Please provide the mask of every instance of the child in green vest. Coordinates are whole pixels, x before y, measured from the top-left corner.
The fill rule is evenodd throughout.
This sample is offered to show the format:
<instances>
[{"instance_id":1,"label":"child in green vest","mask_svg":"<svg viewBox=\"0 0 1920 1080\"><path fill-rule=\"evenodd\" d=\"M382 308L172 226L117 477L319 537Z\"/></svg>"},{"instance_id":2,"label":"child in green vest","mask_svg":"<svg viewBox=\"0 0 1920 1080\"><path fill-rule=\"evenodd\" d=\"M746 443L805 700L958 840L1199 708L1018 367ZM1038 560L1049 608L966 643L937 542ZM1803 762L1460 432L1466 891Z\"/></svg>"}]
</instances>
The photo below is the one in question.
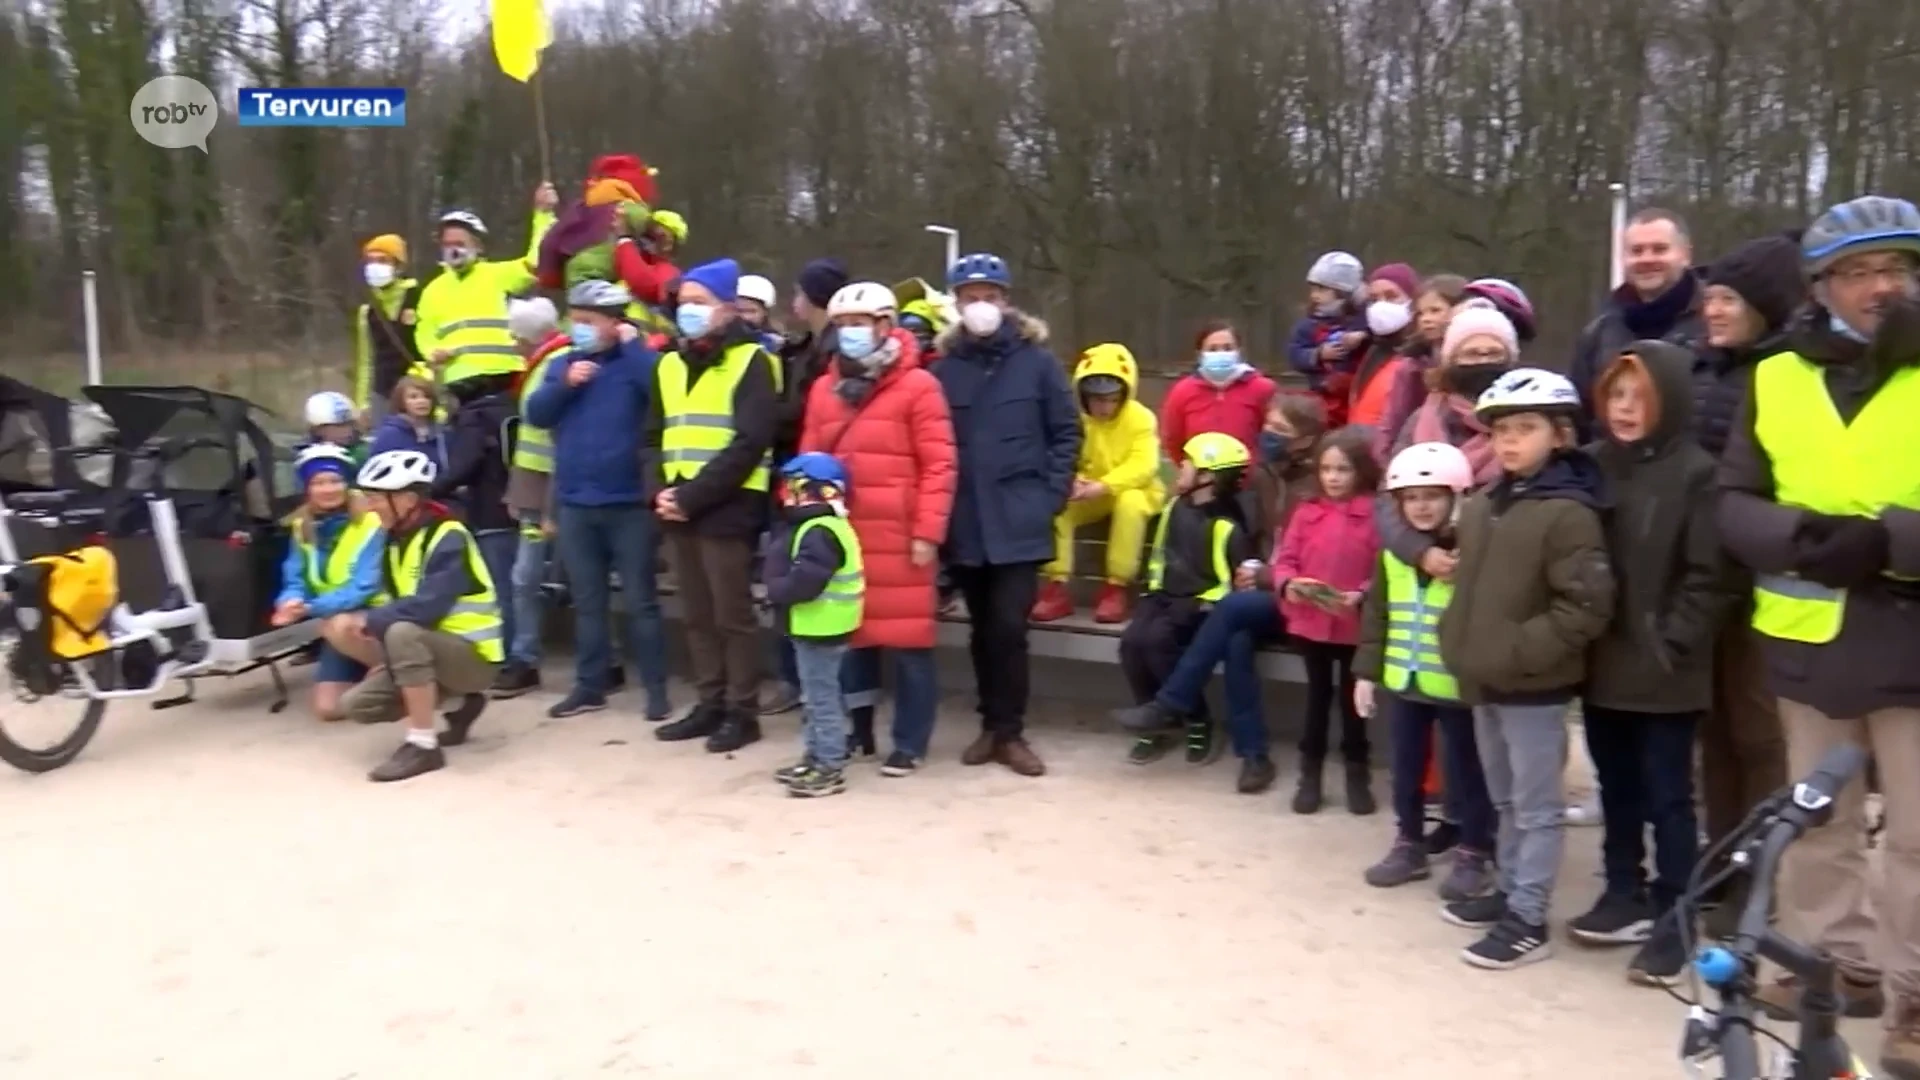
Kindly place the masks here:
<instances>
[{"instance_id":1,"label":"child in green vest","mask_svg":"<svg viewBox=\"0 0 1920 1080\"><path fill-rule=\"evenodd\" d=\"M1389 728L1392 805L1396 819L1396 837L1387 855L1365 871L1364 880L1375 887L1392 887L1431 877L1425 834L1425 778L1438 727L1449 808L1457 815L1460 838L1450 872L1439 888L1442 898L1452 903L1481 895L1491 888L1495 816L1479 757L1472 710L1462 702L1460 688L1439 657L1438 622L1452 598L1452 581L1433 577L1384 548L1362 607L1358 648L1353 662L1355 710L1368 718L1384 708ZM1458 549L1454 526L1460 505L1475 482L1471 464L1460 449L1443 442L1414 443L1392 458L1383 487L1404 524L1443 551Z\"/></svg>"},{"instance_id":2,"label":"child in green vest","mask_svg":"<svg viewBox=\"0 0 1920 1080\"><path fill-rule=\"evenodd\" d=\"M795 652L803 702L803 758L774 774L794 797L811 798L838 794L845 790L844 768L849 756L850 724L841 689L840 674L849 639L862 622L864 595L863 559L859 541L846 517L847 476L843 465L831 454L812 452L793 457L781 469L782 520L771 530L762 559L766 596Z\"/></svg>"}]
</instances>

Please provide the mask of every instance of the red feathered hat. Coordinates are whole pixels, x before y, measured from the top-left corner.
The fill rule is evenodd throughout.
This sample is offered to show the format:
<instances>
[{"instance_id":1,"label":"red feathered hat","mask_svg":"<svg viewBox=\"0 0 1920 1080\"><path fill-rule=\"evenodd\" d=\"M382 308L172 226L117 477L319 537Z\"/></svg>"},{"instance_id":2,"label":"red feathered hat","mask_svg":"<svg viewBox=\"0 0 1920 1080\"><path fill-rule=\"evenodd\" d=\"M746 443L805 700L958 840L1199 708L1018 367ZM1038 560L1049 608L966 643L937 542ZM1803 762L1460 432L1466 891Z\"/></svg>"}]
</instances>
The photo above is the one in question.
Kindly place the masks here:
<instances>
[{"instance_id":1,"label":"red feathered hat","mask_svg":"<svg viewBox=\"0 0 1920 1080\"><path fill-rule=\"evenodd\" d=\"M635 155L623 154L609 154L599 158L593 163L588 179L607 178L619 180L631 186L644 202L651 206L657 202L657 189L654 177L656 171Z\"/></svg>"}]
</instances>

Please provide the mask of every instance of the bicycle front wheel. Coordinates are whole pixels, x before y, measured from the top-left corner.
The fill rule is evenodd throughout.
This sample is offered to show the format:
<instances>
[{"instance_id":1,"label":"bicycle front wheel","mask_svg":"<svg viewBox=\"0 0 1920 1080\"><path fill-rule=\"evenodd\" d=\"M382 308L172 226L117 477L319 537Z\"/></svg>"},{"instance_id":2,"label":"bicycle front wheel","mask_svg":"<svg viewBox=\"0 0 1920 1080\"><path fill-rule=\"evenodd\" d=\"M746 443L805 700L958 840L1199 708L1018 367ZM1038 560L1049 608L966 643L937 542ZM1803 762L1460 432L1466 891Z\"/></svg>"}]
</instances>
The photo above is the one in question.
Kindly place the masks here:
<instances>
[{"instance_id":1,"label":"bicycle front wheel","mask_svg":"<svg viewBox=\"0 0 1920 1080\"><path fill-rule=\"evenodd\" d=\"M0 640L0 760L27 773L47 773L73 762L98 732L108 702L85 697L66 665L60 665L60 676L65 689L54 694L36 695L14 678L11 651L16 642L9 638ZM86 661L89 673L103 690L116 685L114 656L107 654Z\"/></svg>"}]
</instances>

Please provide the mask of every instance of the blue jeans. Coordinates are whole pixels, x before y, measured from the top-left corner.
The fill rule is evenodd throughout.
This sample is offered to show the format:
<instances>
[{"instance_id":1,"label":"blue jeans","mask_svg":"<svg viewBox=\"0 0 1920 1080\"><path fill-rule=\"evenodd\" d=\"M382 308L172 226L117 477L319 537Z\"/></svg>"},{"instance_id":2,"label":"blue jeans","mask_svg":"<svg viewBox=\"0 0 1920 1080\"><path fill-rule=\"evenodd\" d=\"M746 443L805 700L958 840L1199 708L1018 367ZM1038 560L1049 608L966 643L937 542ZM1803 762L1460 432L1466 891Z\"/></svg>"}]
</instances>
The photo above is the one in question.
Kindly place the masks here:
<instances>
[{"instance_id":1,"label":"blue jeans","mask_svg":"<svg viewBox=\"0 0 1920 1080\"><path fill-rule=\"evenodd\" d=\"M652 515L640 506L581 507L561 506L557 541L573 589L577 644L576 680L579 686L602 695L607 691L612 650L609 617L611 574L618 573L630 624L628 640L649 716L664 716L668 710L666 651L655 577L659 532Z\"/></svg>"},{"instance_id":2,"label":"blue jeans","mask_svg":"<svg viewBox=\"0 0 1920 1080\"><path fill-rule=\"evenodd\" d=\"M927 758L936 717L938 695L935 660L932 649L898 649L865 648L848 650L842 670L841 683L848 708L873 707L877 702L882 681L882 653L892 659L895 689L891 736L894 749L920 759Z\"/></svg>"},{"instance_id":3,"label":"blue jeans","mask_svg":"<svg viewBox=\"0 0 1920 1080\"><path fill-rule=\"evenodd\" d=\"M358 684L365 676L368 670L365 666L334 649L332 645L323 643L317 658L314 677L315 683L327 683Z\"/></svg>"},{"instance_id":4,"label":"blue jeans","mask_svg":"<svg viewBox=\"0 0 1920 1080\"><path fill-rule=\"evenodd\" d=\"M1378 693L1389 723L1392 800L1399 838L1416 843L1424 836L1426 768L1437 728L1442 754L1441 768L1447 805L1461 831L1461 846L1491 857L1495 841L1496 818L1479 755L1472 710L1464 705L1442 705L1400 698L1383 686Z\"/></svg>"},{"instance_id":5,"label":"blue jeans","mask_svg":"<svg viewBox=\"0 0 1920 1080\"><path fill-rule=\"evenodd\" d=\"M1684 890L1698 857L1698 832L1693 793L1693 749L1699 713L1652 714L1608 709L1587 704L1584 714L1585 739L1595 767L1605 826L1602 848L1607 892L1635 896L1645 885L1646 831L1653 831L1655 876L1650 890L1658 908L1667 909Z\"/></svg>"},{"instance_id":6,"label":"blue jeans","mask_svg":"<svg viewBox=\"0 0 1920 1080\"><path fill-rule=\"evenodd\" d=\"M524 512L520 517L522 530L510 574L511 586L511 635L508 639L508 660L535 669L539 667L542 654L541 634L544 616L544 595L542 589L546 576L546 562L551 544L540 534L541 514Z\"/></svg>"},{"instance_id":7,"label":"blue jeans","mask_svg":"<svg viewBox=\"0 0 1920 1080\"><path fill-rule=\"evenodd\" d=\"M847 761L850 726L841 685L841 673L847 649L844 643L825 644L802 640L793 640L803 700L803 741L806 755L820 765L834 769L842 768Z\"/></svg>"},{"instance_id":8,"label":"blue jeans","mask_svg":"<svg viewBox=\"0 0 1920 1080\"><path fill-rule=\"evenodd\" d=\"M1255 664L1257 647L1284 634L1284 625L1273 594L1255 590L1230 593L1213 607L1155 698L1166 709L1189 716L1203 709L1205 689L1215 667L1225 662L1224 678L1228 713L1226 725L1234 754L1244 759L1267 756L1270 742L1261 709L1261 681Z\"/></svg>"},{"instance_id":9,"label":"blue jeans","mask_svg":"<svg viewBox=\"0 0 1920 1080\"><path fill-rule=\"evenodd\" d=\"M515 606L510 592L513 572L517 559L519 537L517 529L502 529L476 533L475 540L493 583L502 617L502 639L510 644L514 641L517 624Z\"/></svg>"}]
</instances>

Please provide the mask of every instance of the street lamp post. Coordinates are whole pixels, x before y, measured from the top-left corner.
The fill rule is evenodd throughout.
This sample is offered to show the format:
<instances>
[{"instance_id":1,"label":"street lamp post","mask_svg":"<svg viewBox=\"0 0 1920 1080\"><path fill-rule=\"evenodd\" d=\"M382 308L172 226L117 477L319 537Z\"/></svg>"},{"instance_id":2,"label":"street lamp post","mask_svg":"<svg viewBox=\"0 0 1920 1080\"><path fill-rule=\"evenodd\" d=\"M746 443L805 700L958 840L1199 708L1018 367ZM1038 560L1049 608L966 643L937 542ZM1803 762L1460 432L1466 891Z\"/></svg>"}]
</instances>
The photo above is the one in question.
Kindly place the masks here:
<instances>
[{"instance_id":1,"label":"street lamp post","mask_svg":"<svg viewBox=\"0 0 1920 1080\"><path fill-rule=\"evenodd\" d=\"M941 276L955 264L959 261L960 254L959 239L959 231L955 228L946 225L936 224L929 224L924 227L927 232L943 235L945 239L946 253L946 262Z\"/></svg>"},{"instance_id":2,"label":"street lamp post","mask_svg":"<svg viewBox=\"0 0 1920 1080\"><path fill-rule=\"evenodd\" d=\"M1609 183L1612 215L1610 242L1611 247L1610 264L1610 288L1616 289L1624 282L1625 274L1622 246L1628 218L1628 201L1626 185L1619 182Z\"/></svg>"}]
</instances>

